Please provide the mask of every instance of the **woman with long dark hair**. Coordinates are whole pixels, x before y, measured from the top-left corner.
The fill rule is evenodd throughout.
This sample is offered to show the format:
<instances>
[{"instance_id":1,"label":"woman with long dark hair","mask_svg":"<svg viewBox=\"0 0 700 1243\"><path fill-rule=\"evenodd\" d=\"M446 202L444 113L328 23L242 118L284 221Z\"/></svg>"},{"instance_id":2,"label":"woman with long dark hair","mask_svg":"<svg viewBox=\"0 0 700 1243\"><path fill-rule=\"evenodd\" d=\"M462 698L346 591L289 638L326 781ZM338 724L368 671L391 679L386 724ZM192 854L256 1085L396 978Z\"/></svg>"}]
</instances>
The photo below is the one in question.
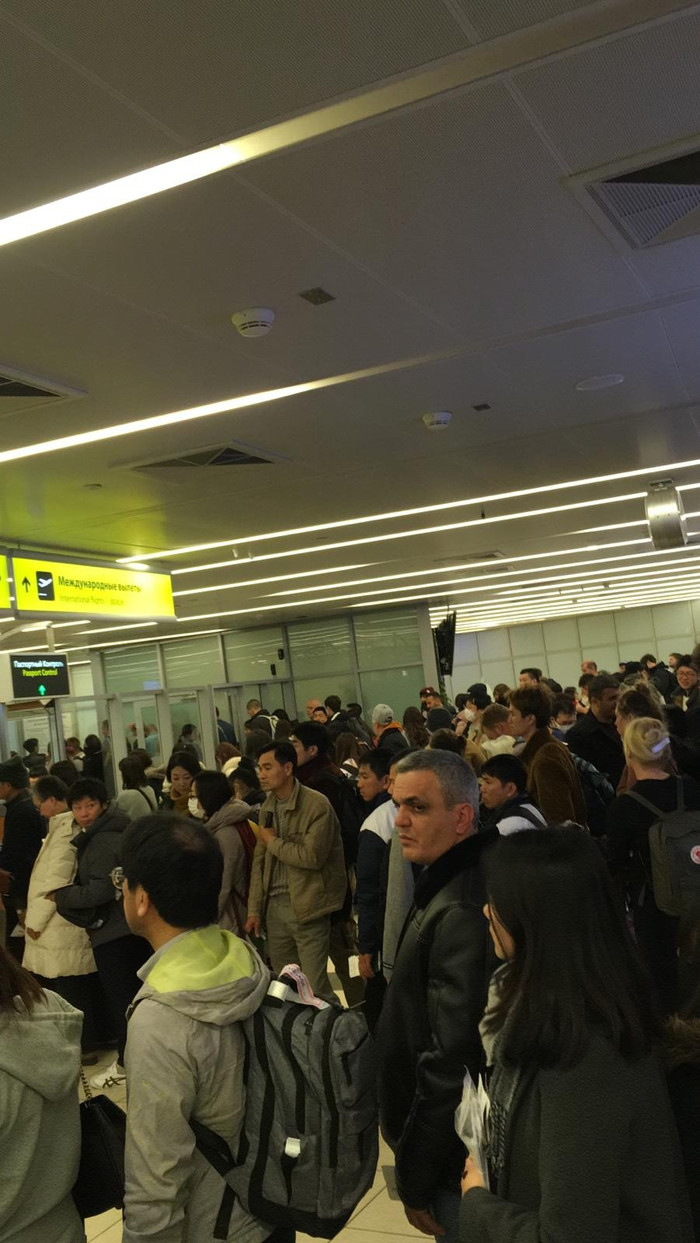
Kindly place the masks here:
<instances>
[{"instance_id":1,"label":"woman with long dark hair","mask_svg":"<svg viewBox=\"0 0 700 1243\"><path fill-rule=\"evenodd\" d=\"M493 1193L470 1158L465 1172L460 1226L465 1243L619 1243L693 1243L688 1198L667 1088L653 1044L657 1031L649 981L628 930L624 910L594 840L577 828L559 828L501 838L486 860L487 915L496 952L505 965L495 974L481 1031L489 1065L490 1124L489 1155Z\"/></svg>"},{"instance_id":2,"label":"woman with long dark hair","mask_svg":"<svg viewBox=\"0 0 700 1243\"><path fill-rule=\"evenodd\" d=\"M416 706L410 706L404 711L402 723L404 732L412 748L423 748L427 746L430 737L422 714Z\"/></svg>"},{"instance_id":3,"label":"woman with long dark hair","mask_svg":"<svg viewBox=\"0 0 700 1243\"><path fill-rule=\"evenodd\" d=\"M78 1171L81 1141L77 1083L79 1075L82 1014L54 992L45 990L0 947L0 1166L0 1239L21 1243L84 1243L85 1233L71 1194Z\"/></svg>"},{"instance_id":4,"label":"woman with long dark hair","mask_svg":"<svg viewBox=\"0 0 700 1243\"><path fill-rule=\"evenodd\" d=\"M250 808L241 800L232 798L229 780L223 773L212 770L202 770L192 783L192 794L197 799L205 825L217 842L223 855L224 867L218 905L217 923L223 928L244 936L252 863L257 838L249 822Z\"/></svg>"}]
</instances>

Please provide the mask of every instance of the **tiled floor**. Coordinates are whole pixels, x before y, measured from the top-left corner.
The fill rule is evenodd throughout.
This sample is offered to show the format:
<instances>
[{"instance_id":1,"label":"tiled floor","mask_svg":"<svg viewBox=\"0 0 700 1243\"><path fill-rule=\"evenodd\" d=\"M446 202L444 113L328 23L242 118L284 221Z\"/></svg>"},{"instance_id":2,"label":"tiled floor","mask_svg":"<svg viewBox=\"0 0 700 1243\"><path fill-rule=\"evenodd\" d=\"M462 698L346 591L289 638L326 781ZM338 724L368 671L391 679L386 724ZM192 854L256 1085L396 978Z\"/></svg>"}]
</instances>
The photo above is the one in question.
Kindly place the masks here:
<instances>
[{"instance_id":1,"label":"tiled floor","mask_svg":"<svg viewBox=\"0 0 700 1243\"><path fill-rule=\"evenodd\" d=\"M400 1202L390 1196L382 1167L392 1167L393 1159L390 1151L381 1140L378 1170L372 1187L363 1198L348 1224L336 1237L339 1243L391 1243L391 1238L409 1240L426 1239L409 1225ZM121 1243L122 1235L121 1214L115 1209L98 1217L89 1219L86 1224L87 1243ZM105 1091L116 1103L125 1108L125 1085ZM86 1072L90 1078L106 1067L113 1058L113 1054L105 1054L98 1067L89 1068ZM297 1243L316 1243L300 1233L297 1237Z\"/></svg>"}]
</instances>

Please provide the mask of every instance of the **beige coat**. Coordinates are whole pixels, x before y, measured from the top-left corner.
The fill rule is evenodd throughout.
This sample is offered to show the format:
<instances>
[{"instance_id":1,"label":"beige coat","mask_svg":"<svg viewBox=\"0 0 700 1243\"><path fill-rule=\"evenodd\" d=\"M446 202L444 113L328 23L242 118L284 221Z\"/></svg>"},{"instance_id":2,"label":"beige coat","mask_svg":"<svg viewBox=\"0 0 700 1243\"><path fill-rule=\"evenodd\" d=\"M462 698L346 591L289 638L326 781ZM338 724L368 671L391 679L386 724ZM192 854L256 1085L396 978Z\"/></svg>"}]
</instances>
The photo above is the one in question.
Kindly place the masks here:
<instances>
[{"instance_id":1,"label":"beige coat","mask_svg":"<svg viewBox=\"0 0 700 1243\"><path fill-rule=\"evenodd\" d=\"M274 871L274 863L277 858L287 867L290 901L295 918L301 925L341 909L345 899L347 882L340 824L326 796L295 782L294 791L286 807L287 832L284 839L276 837L266 847L262 840L258 841L254 857L248 906L248 916L264 916ZM268 795L260 810L260 825L266 825L268 816L272 818L275 802L274 796Z\"/></svg>"},{"instance_id":2,"label":"beige coat","mask_svg":"<svg viewBox=\"0 0 700 1243\"><path fill-rule=\"evenodd\" d=\"M55 979L63 976L84 975L97 971L87 932L68 922L58 913L54 902L46 898L46 894L72 883L75 879L77 860L76 848L71 844L77 830L71 811L51 817L48 831L34 865L29 883L26 927L41 934L38 941L26 936L23 964L25 968L48 979Z\"/></svg>"}]
</instances>

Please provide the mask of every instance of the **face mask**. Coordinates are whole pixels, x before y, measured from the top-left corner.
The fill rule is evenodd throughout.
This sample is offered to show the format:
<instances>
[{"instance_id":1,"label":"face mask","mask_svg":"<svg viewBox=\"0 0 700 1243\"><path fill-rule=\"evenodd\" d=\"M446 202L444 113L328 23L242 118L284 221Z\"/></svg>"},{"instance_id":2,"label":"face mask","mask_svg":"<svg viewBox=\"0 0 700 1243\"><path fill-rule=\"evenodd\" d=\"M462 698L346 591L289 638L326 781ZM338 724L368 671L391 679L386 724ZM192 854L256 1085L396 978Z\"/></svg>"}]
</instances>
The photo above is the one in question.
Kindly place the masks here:
<instances>
[{"instance_id":1,"label":"face mask","mask_svg":"<svg viewBox=\"0 0 700 1243\"><path fill-rule=\"evenodd\" d=\"M201 819L204 815L203 811L199 805L198 799L191 795L188 801L188 809L191 816Z\"/></svg>"},{"instance_id":2,"label":"face mask","mask_svg":"<svg viewBox=\"0 0 700 1243\"><path fill-rule=\"evenodd\" d=\"M464 720L470 723L474 721L475 717L475 714L473 710L465 708L461 714Z\"/></svg>"},{"instance_id":3,"label":"face mask","mask_svg":"<svg viewBox=\"0 0 700 1243\"><path fill-rule=\"evenodd\" d=\"M573 726L573 722L568 724L557 725L557 730L564 735L568 733Z\"/></svg>"}]
</instances>

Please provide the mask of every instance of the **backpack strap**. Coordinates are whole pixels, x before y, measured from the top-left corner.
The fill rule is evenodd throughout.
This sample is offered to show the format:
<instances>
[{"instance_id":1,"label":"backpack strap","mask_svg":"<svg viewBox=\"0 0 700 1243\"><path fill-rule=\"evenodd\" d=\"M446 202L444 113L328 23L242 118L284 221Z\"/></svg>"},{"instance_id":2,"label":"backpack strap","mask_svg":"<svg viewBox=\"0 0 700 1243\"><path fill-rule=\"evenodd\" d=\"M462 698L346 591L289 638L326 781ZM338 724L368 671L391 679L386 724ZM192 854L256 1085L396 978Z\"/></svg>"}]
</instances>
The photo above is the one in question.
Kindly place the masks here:
<instances>
[{"instance_id":1,"label":"backpack strap","mask_svg":"<svg viewBox=\"0 0 700 1243\"><path fill-rule=\"evenodd\" d=\"M623 794L633 799L642 806L653 813L656 820L660 819L664 813L654 804L633 790L623 791Z\"/></svg>"},{"instance_id":2,"label":"backpack strap","mask_svg":"<svg viewBox=\"0 0 700 1243\"><path fill-rule=\"evenodd\" d=\"M227 1175L236 1165L228 1145L223 1138L196 1120L190 1120L189 1125L195 1136L196 1148L218 1174L225 1179ZM229 1236L230 1222L237 1195L232 1187L226 1182L212 1237L217 1240L227 1240Z\"/></svg>"}]
</instances>

